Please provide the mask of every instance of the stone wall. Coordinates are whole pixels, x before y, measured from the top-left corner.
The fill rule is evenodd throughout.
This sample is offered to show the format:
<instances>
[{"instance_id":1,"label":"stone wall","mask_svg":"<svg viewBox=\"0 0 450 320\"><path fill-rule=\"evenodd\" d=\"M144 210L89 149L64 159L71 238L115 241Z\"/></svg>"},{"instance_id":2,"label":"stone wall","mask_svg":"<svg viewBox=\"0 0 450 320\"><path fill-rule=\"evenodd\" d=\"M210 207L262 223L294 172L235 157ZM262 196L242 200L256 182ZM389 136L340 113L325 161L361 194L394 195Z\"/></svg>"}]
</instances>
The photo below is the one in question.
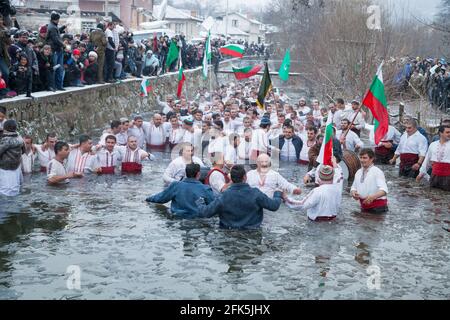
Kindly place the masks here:
<instances>
[{"instance_id":1,"label":"stone wall","mask_svg":"<svg viewBox=\"0 0 450 320\"><path fill-rule=\"evenodd\" d=\"M34 99L19 97L8 99L0 100L0 105L6 106L8 118L17 119L22 134L29 134L41 141L48 132L56 132L61 139L73 140L73 138L81 133L95 134L96 130L104 128L111 120L158 110L154 96L144 97L139 96L141 79L128 79L120 83L88 86L81 88L71 89L65 92L41 92L33 93ZM158 77L148 78L163 100L167 94L176 94L177 87L178 71ZM210 87L209 81L203 79L201 66L200 68L185 71L186 80L184 93L190 100L197 92L199 87ZM212 87L215 87L216 79L211 67L209 71L212 76ZM226 68L230 61L224 61L221 66Z\"/></svg>"}]
</instances>

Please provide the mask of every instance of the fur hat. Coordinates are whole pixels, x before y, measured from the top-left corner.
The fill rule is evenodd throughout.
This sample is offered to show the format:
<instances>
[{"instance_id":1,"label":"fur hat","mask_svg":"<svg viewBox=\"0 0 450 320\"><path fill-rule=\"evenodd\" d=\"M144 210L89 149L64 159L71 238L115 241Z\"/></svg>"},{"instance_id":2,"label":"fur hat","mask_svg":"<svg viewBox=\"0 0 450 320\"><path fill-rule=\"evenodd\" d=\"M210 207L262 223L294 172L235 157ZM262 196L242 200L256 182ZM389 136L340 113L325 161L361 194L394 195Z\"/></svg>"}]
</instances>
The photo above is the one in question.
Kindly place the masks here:
<instances>
[{"instance_id":1,"label":"fur hat","mask_svg":"<svg viewBox=\"0 0 450 320\"><path fill-rule=\"evenodd\" d=\"M90 56L95 57L96 60L98 57L97 53L94 51L90 51L88 56L90 57L92 57Z\"/></svg>"}]
</instances>

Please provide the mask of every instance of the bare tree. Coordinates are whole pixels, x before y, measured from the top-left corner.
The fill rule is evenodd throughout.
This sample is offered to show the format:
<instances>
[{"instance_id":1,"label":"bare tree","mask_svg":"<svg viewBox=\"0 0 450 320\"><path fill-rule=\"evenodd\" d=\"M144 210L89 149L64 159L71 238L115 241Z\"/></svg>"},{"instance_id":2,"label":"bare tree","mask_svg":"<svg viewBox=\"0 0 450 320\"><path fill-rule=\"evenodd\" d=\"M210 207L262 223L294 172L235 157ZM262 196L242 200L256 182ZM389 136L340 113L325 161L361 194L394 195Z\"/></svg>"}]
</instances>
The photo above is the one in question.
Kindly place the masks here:
<instances>
[{"instance_id":1,"label":"bare tree","mask_svg":"<svg viewBox=\"0 0 450 320\"><path fill-rule=\"evenodd\" d=\"M406 10L402 13L392 8L392 4L383 6L381 12L381 28L374 29L367 26L367 22L369 15L367 9L372 3L368 0L273 0L266 8L264 21L279 26L280 32L277 41L278 53L278 59L283 55L286 48L290 48L292 60L299 59L301 71L317 75L308 79L315 89L315 94L325 97L342 96L349 98L362 97L365 93L373 77L377 67L382 60L386 61L384 72L388 90L390 90L392 80L401 63L399 58L410 56L415 58L419 51L423 55L436 50L429 44L433 37L423 30L423 26L414 21L406 14Z\"/></svg>"}]
</instances>

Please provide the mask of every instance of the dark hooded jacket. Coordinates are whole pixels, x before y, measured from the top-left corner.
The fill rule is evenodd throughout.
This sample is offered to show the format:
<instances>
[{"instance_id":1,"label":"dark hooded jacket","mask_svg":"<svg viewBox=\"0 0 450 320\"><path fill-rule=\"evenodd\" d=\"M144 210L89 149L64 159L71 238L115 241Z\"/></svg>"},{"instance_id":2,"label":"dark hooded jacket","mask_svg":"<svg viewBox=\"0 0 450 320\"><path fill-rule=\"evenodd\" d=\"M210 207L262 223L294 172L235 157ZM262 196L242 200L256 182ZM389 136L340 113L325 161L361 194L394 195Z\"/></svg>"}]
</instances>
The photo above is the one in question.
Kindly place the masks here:
<instances>
[{"instance_id":1,"label":"dark hooded jacket","mask_svg":"<svg viewBox=\"0 0 450 320\"><path fill-rule=\"evenodd\" d=\"M16 170L20 166L21 162L21 157L24 152L25 148L24 142L22 138L15 132L6 132L6 130L0 138L0 169L7 170Z\"/></svg>"}]
</instances>

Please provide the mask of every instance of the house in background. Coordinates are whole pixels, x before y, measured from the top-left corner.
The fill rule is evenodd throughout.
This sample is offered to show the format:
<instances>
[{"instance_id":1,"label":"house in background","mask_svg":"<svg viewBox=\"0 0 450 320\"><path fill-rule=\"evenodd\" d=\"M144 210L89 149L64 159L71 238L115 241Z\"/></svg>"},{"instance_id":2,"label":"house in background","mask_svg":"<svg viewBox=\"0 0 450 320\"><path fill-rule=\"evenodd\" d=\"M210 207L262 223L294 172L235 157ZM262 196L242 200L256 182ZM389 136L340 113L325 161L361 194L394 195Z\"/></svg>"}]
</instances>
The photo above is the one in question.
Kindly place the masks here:
<instances>
[{"instance_id":1,"label":"house in background","mask_svg":"<svg viewBox=\"0 0 450 320\"><path fill-rule=\"evenodd\" d=\"M178 9L167 4L166 13L164 20L169 22L165 25L176 34L184 34L187 40L200 37L201 25L203 20L198 16L196 11L187 10L183 9ZM160 5L154 5L154 12L160 12Z\"/></svg>"},{"instance_id":2,"label":"house in background","mask_svg":"<svg viewBox=\"0 0 450 320\"><path fill-rule=\"evenodd\" d=\"M265 42L265 26L260 22L254 19L252 19L248 16L238 12L232 12L227 15L223 14L217 16L215 20L222 20L228 28L226 29L230 30L232 28L238 29L249 35L248 36L248 40L251 44L253 42L258 44Z\"/></svg>"},{"instance_id":3,"label":"house in background","mask_svg":"<svg viewBox=\"0 0 450 320\"><path fill-rule=\"evenodd\" d=\"M96 22L92 23L91 19L87 19L83 18L83 14L88 13L91 17L95 15L100 16L110 16L112 21L120 20L126 29L137 29L140 23L153 20L153 0L81 0L77 1L69 0L48 0L44 1L36 0L27 0L25 4L26 9L35 9L65 12L68 14L78 11L81 17L81 24L83 29L94 26L95 28Z\"/></svg>"}]
</instances>

